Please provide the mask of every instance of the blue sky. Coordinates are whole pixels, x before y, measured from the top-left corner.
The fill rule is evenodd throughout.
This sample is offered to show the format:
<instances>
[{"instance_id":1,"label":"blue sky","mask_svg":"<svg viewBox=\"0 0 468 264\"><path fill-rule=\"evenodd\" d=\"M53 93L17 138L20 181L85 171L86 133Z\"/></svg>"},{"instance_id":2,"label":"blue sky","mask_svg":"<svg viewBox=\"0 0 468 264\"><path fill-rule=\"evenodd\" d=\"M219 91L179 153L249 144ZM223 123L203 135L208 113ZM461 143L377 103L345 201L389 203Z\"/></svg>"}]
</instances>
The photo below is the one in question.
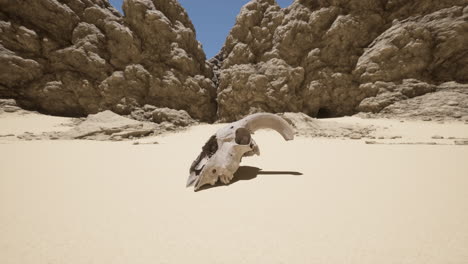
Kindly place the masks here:
<instances>
[{"instance_id":1,"label":"blue sky","mask_svg":"<svg viewBox=\"0 0 468 264\"><path fill-rule=\"evenodd\" d=\"M235 22L235 19L242 6L246 4L250 0L178 0L187 11L196 29L197 38L202 44L208 59L212 57L218 53L225 41L225 39ZM110 0L110 3L121 12L123 12L121 8L123 0ZM284 8L290 5L293 0L276 0L279 5Z\"/></svg>"}]
</instances>

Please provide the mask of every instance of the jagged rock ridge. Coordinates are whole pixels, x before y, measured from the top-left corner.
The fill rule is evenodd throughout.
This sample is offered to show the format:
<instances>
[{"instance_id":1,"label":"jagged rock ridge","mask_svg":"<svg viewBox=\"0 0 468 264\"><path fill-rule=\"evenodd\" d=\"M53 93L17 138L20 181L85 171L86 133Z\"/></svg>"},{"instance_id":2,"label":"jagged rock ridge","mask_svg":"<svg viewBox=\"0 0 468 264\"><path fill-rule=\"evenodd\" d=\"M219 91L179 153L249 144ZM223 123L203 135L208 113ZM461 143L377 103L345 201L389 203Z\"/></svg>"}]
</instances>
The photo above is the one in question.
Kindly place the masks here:
<instances>
[{"instance_id":1,"label":"jagged rock ridge","mask_svg":"<svg viewBox=\"0 0 468 264\"><path fill-rule=\"evenodd\" d=\"M55 115L80 116L108 109L120 114L129 114L134 108L148 104L160 107L186 110L192 117L207 121L213 121L216 111L215 90L211 68L207 64L200 43L196 41L194 28L185 11L176 0L124 0L124 17L105 0L36 0L32 1L20 0L0 0L0 97L14 98L24 107Z\"/></svg>"},{"instance_id":2,"label":"jagged rock ridge","mask_svg":"<svg viewBox=\"0 0 468 264\"><path fill-rule=\"evenodd\" d=\"M281 9L274 0L253 0L243 7L221 51L214 60L218 66L218 117L227 122L251 113L260 111L277 112L303 112L311 116L339 116L364 111L378 112L392 103L436 91L436 85L449 81L468 82L468 0L429 0L419 1L367 0L296 0L289 8Z\"/></svg>"},{"instance_id":3,"label":"jagged rock ridge","mask_svg":"<svg viewBox=\"0 0 468 264\"><path fill-rule=\"evenodd\" d=\"M153 115L142 110L146 105L186 111L191 117L205 121L233 121L253 112L302 112L308 115L321 117L346 115L361 111L370 112L403 113L412 103L427 107L426 99L441 105L445 100L432 100L435 96L421 96L433 92L453 98L465 98L463 83L468 82L468 0L295 0L289 8L281 9L274 0L253 0L243 7L221 51L210 63L206 62L201 45L196 41L194 28L186 12L176 0L124 0L124 17L105 0L0 0L0 98L15 98L21 106L56 115L81 116L109 109L117 113L147 119ZM454 116L465 113L463 100L459 101ZM453 89L448 92L443 88L448 81ZM442 116L451 111L441 111Z\"/></svg>"}]
</instances>

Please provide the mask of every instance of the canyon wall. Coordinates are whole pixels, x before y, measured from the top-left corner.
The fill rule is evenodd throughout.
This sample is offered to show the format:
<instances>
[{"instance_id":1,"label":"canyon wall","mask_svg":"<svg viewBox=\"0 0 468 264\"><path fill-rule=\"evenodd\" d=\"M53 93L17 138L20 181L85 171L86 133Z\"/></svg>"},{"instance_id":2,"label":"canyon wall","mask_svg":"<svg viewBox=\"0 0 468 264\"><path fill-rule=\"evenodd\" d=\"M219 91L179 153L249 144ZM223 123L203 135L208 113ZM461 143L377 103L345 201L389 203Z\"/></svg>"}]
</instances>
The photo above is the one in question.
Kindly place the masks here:
<instances>
[{"instance_id":1,"label":"canyon wall","mask_svg":"<svg viewBox=\"0 0 468 264\"><path fill-rule=\"evenodd\" d=\"M451 98L467 98L456 94L465 91L468 80L468 0L295 0L291 6L283 9L273 0L252 0L241 9L220 53L208 62L195 34L195 30L186 12L176 0L124 0L122 16L105 0L0 0L0 98L15 98L21 106L54 115L81 116L106 110L126 115L146 105L185 110L194 118L204 121L231 121L256 112L302 112L313 117L327 117L348 115L360 112L390 112L387 108L396 103L450 88Z\"/></svg>"},{"instance_id":2,"label":"canyon wall","mask_svg":"<svg viewBox=\"0 0 468 264\"><path fill-rule=\"evenodd\" d=\"M377 112L398 101L436 91L436 86L447 81L468 82L468 0L422 0L418 1L372 0L296 0L289 8L281 9L274 0L253 0L243 7L221 51L212 61L216 65L218 82L218 117L229 122L250 113L261 111L276 112L303 112L311 116L327 117L353 114L360 111Z\"/></svg>"},{"instance_id":3,"label":"canyon wall","mask_svg":"<svg viewBox=\"0 0 468 264\"><path fill-rule=\"evenodd\" d=\"M54 115L81 116L109 109L120 114L129 114L134 108L148 104L155 106L186 110L192 117L206 121L213 121L216 113L216 91L212 80L212 71L206 62L205 54L195 36L195 30L186 12L176 0L125 0L123 8L125 15L124 17L105 0L0 0L0 97L15 98L23 107Z\"/></svg>"}]
</instances>

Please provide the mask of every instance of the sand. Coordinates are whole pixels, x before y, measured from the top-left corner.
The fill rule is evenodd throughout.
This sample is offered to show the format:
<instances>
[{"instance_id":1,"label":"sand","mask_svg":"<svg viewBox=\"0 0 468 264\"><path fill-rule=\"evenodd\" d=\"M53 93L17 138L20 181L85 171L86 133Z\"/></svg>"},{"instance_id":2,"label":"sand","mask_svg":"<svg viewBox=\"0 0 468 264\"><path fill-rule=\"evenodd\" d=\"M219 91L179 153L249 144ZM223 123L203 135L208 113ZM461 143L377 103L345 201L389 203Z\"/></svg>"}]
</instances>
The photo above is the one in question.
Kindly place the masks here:
<instances>
[{"instance_id":1,"label":"sand","mask_svg":"<svg viewBox=\"0 0 468 264\"><path fill-rule=\"evenodd\" d=\"M451 145L405 145L365 144L368 139L354 140L299 137L286 143L276 132L259 131L253 136L263 152L260 157L245 158L236 181L228 186L219 186L196 192L185 187L189 167L208 137L223 125L199 125L182 132L137 140L141 143L160 143L132 145L135 141L113 142L50 140L23 141L11 136L0 138L0 264L79 263L348 263L365 264L404 263L427 264L468 263L468 146L457 146L447 137L468 138L468 125L463 123L405 122L347 117L332 122L372 124L382 127L376 133L387 137L379 142L441 142ZM34 128L36 132L66 129L67 119L37 115L4 114L0 115L0 134L25 132ZM431 138L436 134L445 137L439 140ZM403 138L388 139L396 134Z\"/></svg>"}]
</instances>

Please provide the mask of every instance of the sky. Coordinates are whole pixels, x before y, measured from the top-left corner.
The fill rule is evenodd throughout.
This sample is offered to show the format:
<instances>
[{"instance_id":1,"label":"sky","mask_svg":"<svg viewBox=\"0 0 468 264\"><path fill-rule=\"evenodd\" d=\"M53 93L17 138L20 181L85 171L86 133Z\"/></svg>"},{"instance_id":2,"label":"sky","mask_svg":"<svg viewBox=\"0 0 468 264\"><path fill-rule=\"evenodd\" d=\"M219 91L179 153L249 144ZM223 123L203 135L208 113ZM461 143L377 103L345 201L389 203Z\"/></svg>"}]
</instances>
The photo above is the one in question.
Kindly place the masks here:
<instances>
[{"instance_id":1,"label":"sky","mask_svg":"<svg viewBox=\"0 0 468 264\"><path fill-rule=\"evenodd\" d=\"M205 52L208 59L212 57L218 53L223 45L230 30L233 26L236 18L242 6L249 2L249 0L178 0L186 10L195 27L198 41L202 43ZM122 4L123 0L110 0L111 4L122 13ZM284 8L290 5L293 0L276 0L279 5Z\"/></svg>"}]
</instances>

